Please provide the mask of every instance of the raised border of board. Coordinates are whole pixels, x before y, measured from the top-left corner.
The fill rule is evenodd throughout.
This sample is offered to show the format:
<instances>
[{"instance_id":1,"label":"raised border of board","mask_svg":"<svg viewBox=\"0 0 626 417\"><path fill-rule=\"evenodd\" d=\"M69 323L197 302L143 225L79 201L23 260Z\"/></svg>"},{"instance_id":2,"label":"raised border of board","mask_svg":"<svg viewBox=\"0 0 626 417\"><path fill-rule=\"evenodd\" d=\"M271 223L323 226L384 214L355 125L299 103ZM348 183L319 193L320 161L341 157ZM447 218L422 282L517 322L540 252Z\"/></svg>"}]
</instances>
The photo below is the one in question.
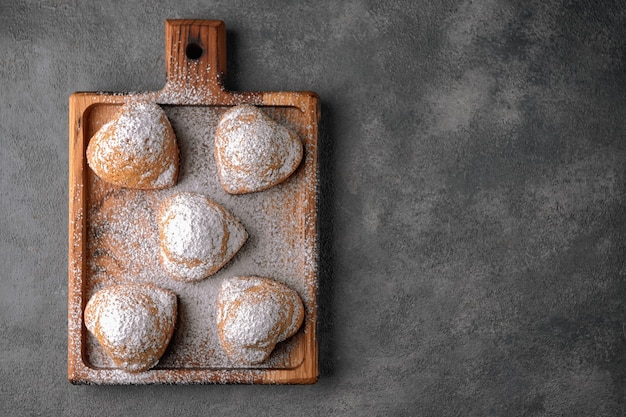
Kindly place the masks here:
<instances>
[{"instance_id":1,"label":"raised border of board","mask_svg":"<svg viewBox=\"0 0 626 417\"><path fill-rule=\"evenodd\" d=\"M232 368L212 369L206 368L154 369L132 375L120 369L101 369L90 366L85 357L86 331L83 320L87 266L86 248L88 189L86 160L85 155L89 139L86 134L86 121L93 106L105 104L122 105L132 99L150 100L158 104L180 106L230 106L240 104L251 104L261 106L290 106L300 110L300 122L307 125L307 135L302 139L308 155L304 163L306 190L302 200L305 217L301 231L311 246L305 249L317 260L317 145L320 110L319 96L312 92L230 92L223 88L222 79L226 71L226 30L224 22L216 20L167 20L165 24L167 81L164 89L154 92L125 94L80 92L72 94L69 99L69 214L68 283L68 380L75 384L196 384L203 383L304 384L315 383L319 376L317 334L317 312L315 308L308 314L303 325L304 339L294 354L303 355L304 360L297 367L289 369L250 369ZM317 288L317 268L312 268L305 276L307 296L315 304Z\"/></svg>"}]
</instances>

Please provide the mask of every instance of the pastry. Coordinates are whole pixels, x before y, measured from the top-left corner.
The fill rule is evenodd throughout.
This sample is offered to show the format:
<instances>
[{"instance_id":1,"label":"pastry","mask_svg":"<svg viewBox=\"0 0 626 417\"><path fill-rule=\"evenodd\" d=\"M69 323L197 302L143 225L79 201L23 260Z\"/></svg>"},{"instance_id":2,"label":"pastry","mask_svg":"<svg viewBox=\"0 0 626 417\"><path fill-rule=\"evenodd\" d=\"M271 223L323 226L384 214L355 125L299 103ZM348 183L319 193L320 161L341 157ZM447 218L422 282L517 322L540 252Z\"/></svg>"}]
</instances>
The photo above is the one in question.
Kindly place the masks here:
<instances>
[{"instance_id":1,"label":"pastry","mask_svg":"<svg viewBox=\"0 0 626 417\"><path fill-rule=\"evenodd\" d=\"M111 286L99 291L90 299L85 308L84 317L86 328L95 336L106 353L119 368L129 372L139 372L147 370L156 365L163 354L172 336L177 315L177 296L172 292L152 285L136 284Z\"/></svg>"},{"instance_id":2,"label":"pastry","mask_svg":"<svg viewBox=\"0 0 626 417\"><path fill-rule=\"evenodd\" d=\"M246 365L252 365L261 363L267 360L277 343L284 341L295 334L303 322L304 310L302 302L297 292L285 285L268 278L249 276L229 279L222 284L218 297L217 306L218 332L221 344L225 353L233 362Z\"/></svg>"},{"instance_id":3,"label":"pastry","mask_svg":"<svg viewBox=\"0 0 626 417\"><path fill-rule=\"evenodd\" d=\"M232 108L222 115L217 127L215 137L215 156L218 173L222 186L226 192L233 194L241 194L265 190L286 180L296 169L300 164L303 154L303 145L298 135L292 130L278 123L265 114L261 109L251 105L239 105Z\"/></svg>"},{"instance_id":4,"label":"pastry","mask_svg":"<svg viewBox=\"0 0 626 417\"><path fill-rule=\"evenodd\" d=\"M178 151L175 134L164 112L157 104L147 102L138 101L124 104L114 119L103 125L90 140L87 149L87 163L99 178L113 184L124 187L143 189L161 189L175 185L178 173Z\"/></svg>"},{"instance_id":5,"label":"pastry","mask_svg":"<svg viewBox=\"0 0 626 417\"><path fill-rule=\"evenodd\" d=\"M189 192L181 192L171 196L160 205L158 213L158 224L160 244L159 257L162 266L169 276L180 281L197 281L214 274L236 254L246 241L248 235L241 223L229 212L224 208L203 195Z\"/></svg>"}]
</instances>

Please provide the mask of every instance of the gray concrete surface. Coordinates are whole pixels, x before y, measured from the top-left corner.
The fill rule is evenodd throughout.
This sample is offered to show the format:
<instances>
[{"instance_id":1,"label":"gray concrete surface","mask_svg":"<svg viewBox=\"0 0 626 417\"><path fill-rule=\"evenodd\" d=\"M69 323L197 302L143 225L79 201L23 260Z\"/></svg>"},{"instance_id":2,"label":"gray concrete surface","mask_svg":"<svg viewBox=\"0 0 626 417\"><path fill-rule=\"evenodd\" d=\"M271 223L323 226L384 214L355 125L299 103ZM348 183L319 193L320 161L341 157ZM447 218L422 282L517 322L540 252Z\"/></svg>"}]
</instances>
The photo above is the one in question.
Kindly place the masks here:
<instances>
[{"instance_id":1,"label":"gray concrete surface","mask_svg":"<svg viewBox=\"0 0 626 417\"><path fill-rule=\"evenodd\" d=\"M0 13L0 415L88 416L143 415L608 416L626 416L626 184L626 7L621 1L373 1L265 2L251 5L244 1L2 1ZM220 18L228 24L229 88L239 90L314 90L322 97L320 235L320 381L314 386L156 386L126 387L71 386L66 380L66 278L68 134L68 96L75 91L140 91L160 89L165 81L164 22L166 18Z\"/></svg>"}]
</instances>

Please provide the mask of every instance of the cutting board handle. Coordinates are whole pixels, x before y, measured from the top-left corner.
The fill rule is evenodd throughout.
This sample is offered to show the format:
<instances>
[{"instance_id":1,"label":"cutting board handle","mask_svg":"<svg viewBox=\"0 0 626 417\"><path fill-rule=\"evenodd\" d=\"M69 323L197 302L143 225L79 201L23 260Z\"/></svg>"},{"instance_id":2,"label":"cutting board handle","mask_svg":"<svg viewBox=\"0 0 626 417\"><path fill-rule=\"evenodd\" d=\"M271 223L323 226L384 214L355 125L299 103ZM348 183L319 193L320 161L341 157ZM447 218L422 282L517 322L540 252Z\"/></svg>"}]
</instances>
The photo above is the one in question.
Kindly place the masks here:
<instances>
[{"instance_id":1,"label":"cutting board handle","mask_svg":"<svg viewBox=\"0 0 626 417\"><path fill-rule=\"evenodd\" d=\"M200 20L177 19L173 20L166 20L166 51L167 87L177 89L197 89L218 94L223 93L222 78L226 72L227 57L226 50L226 28L224 22L219 20Z\"/></svg>"}]
</instances>

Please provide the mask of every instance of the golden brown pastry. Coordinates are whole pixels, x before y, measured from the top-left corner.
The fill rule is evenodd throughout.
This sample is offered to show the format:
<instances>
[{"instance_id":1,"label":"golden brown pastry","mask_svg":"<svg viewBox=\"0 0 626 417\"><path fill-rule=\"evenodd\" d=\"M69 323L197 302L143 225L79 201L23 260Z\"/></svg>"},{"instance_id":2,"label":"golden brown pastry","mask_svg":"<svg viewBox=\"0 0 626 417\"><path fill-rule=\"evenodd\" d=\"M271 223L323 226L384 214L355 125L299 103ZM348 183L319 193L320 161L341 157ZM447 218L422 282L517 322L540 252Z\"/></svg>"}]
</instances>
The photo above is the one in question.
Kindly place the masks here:
<instances>
[{"instance_id":1,"label":"golden brown pastry","mask_svg":"<svg viewBox=\"0 0 626 417\"><path fill-rule=\"evenodd\" d=\"M138 101L125 104L111 121L102 126L90 140L87 150L87 162L96 175L107 182L124 187L143 189L161 189L175 185L178 173L178 151L175 134L165 113L157 104Z\"/></svg>"},{"instance_id":2,"label":"golden brown pastry","mask_svg":"<svg viewBox=\"0 0 626 417\"><path fill-rule=\"evenodd\" d=\"M181 192L171 196L162 203L158 212L158 223L160 243L159 259L162 266L169 276L180 281L197 281L214 274L236 254L246 241L248 235L241 223L229 212L224 208L203 195L189 192Z\"/></svg>"},{"instance_id":3,"label":"golden brown pastry","mask_svg":"<svg viewBox=\"0 0 626 417\"><path fill-rule=\"evenodd\" d=\"M303 322L304 310L302 302L297 292L285 285L268 278L250 276L248 277L237 277L224 281L220 289L217 304L218 333L223 348L228 357L234 362L246 365L259 364L268 359L276 344L287 339L295 334Z\"/></svg>"},{"instance_id":4,"label":"golden brown pastry","mask_svg":"<svg viewBox=\"0 0 626 417\"><path fill-rule=\"evenodd\" d=\"M155 366L165 351L173 333L177 315L177 296L172 292L152 285L136 284L128 284L108 287L97 292L87 303L84 314L85 326L95 336L106 353L118 367L129 372L141 372Z\"/></svg>"},{"instance_id":5,"label":"golden brown pastry","mask_svg":"<svg viewBox=\"0 0 626 417\"><path fill-rule=\"evenodd\" d=\"M286 180L296 169L300 164L303 154L303 145L298 135L292 130L278 123L265 114L261 109L251 105L240 105L232 108L222 115L217 128L215 138L215 156L218 172L222 186L226 192L233 194L241 194L265 190Z\"/></svg>"}]
</instances>

